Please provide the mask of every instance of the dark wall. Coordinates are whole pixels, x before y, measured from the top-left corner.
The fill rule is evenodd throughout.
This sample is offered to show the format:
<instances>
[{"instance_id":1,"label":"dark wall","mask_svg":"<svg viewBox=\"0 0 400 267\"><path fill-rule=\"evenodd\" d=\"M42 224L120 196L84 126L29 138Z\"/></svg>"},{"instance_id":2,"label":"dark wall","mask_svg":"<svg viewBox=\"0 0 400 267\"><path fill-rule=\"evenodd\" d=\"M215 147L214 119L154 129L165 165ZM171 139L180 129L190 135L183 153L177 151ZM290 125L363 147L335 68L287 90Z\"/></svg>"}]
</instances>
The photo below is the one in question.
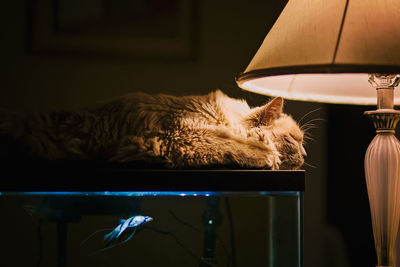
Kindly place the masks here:
<instances>
[{"instance_id":1,"label":"dark wall","mask_svg":"<svg viewBox=\"0 0 400 267\"><path fill-rule=\"evenodd\" d=\"M187 94L205 93L218 87L234 96L243 96L242 92L238 89L234 80L235 76L245 68L286 1L254 1L251 6L242 1L192 1L197 3L190 17L180 24L190 24L186 30L193 38L193 42L184 42L184 44L166 45L149 49L142 53L141 49L121 47L125 51L104 52L96 52L98 48L91 49L90 45L85 46L79 33L60 30L60 35L39 35L43 28L53 27L51 19L44 21L34 18L43 16L42 13L53 15L40 9L48 9L53 1L31 1L38 4L27 5L24 1L12 1L3 9L4 15L3 19L7 24L1 45L2 62L0 106L39 109L58 107L79 107L105 100L132 91L160 92L180 95ZM99 38L99 43L121 38L119 43L142 35L122 31L122 37L107 32ZM163 41L163 31L150 35L150 41L143 46L150 47L159 40ZM51 43L59 37L63 38L72 34L71 43L65 40L55 45ZM142 32L146 32L146 27L154 32L154 25L141 24ZM182 56L188 49L194 51L188 56ZM71 49L77 45L83 45L81 49ZM34 25L30 22L33 17ZM34 54L27 51L33 50Z\"/></svg>"}]
</instances>

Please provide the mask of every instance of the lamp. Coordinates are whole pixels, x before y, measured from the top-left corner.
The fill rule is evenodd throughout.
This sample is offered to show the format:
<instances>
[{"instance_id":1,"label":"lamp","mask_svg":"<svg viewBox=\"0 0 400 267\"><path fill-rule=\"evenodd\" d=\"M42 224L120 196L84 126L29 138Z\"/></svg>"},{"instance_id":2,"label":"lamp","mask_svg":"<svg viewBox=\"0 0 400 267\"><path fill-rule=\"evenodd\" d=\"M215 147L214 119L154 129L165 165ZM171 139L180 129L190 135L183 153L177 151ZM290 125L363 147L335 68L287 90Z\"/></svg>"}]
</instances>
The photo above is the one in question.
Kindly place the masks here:
<instances>
[{"instance_id":1,"label":"lamp","mask_svg":"<svg viewBox=\"0 0 400 267\"><path fill-rule=\"evenodd\" d=\"M289 99L320 102L371 105L377 104L377 110L365 112L372 120L376 128L376 135L367 150L365 158L365 170L377 258L377 266L394 266L394 250L400 215L400 143L394 135L396 125L400 117L400 112L393 109L395 104L400 104L400 92L393 89L399 84L400 74L400 0L290 0L273 26L246 70L237 77L236 81L241 88L261 94L284 97Z\"/></svg>"}]
</instances>

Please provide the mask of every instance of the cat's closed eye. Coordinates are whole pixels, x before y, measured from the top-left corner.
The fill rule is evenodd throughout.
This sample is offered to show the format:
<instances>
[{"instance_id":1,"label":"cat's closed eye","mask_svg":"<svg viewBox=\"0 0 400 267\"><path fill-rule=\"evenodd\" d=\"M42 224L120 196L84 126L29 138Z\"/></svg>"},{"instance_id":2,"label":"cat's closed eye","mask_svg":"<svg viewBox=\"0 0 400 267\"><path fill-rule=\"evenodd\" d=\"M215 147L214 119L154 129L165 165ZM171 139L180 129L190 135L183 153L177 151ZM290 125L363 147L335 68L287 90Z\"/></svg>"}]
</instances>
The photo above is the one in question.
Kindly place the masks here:
<instances>
[{"instance_id":1,"label":"cat's closed eye","mask_svg":"<svg viewBox=\"0 0 400 267\"><path fill-rule=\"evenodd\" d=\"M295 153L298 148L298 142L297 142L291 137L287 135L286 135L284 136L283 137L283 147L285 147L287 151L287 152L294 153Z\"/></svg>"},{"instance_id":2,"label":"cat's closed eye","mask_svg":"<svg viewBox=\"0 0 400 267\"><path fill-rule=\"evenodd\" d=\"M302 143L302 136L295 135L291 133L291 134L288 135L296 141L300 143Z\"/></svg>"},{"instance_id":3,"label":"cat's closed eye","mask_svg":"<svg viewBox=\"0 0 400 267\"><path fill-rule=\"evenodd\" d=\"M304 149L302 141L302 138L294 135L292 134L288 134L290 135L284 135L283 138L285 142L285 144L284 145L289 149L294 152L298 150L300 150L302 155L306 155L305 149Z\"/></svg>"},{"instance_id":4,"label":"cat's closed eye","mask_svg":"<svg viewBox=\"0 0 400 267\"><path fill-rule=\"evenodd\" d=\"M291 135L286 135L283 137L286 142L292 144L294 144L299 141L295 140L297 139L295 138L290 134Z\"/></svg>"}]
</instances>

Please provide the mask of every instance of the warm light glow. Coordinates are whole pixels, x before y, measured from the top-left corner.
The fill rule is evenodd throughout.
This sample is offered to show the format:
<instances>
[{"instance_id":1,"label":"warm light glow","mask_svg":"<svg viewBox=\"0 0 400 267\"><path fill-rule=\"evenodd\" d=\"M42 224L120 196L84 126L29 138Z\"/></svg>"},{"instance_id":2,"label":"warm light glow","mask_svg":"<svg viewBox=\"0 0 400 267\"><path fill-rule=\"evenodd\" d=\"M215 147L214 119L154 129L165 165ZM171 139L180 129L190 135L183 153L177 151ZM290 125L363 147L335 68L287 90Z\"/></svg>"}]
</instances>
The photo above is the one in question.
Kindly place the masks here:
<instances>
[{"instance_id":1,"label":"warm light glow","mask_svg":"<svg viewBox=\"0 0 400 267\"><path fill-rule=\"evenodd\" d=\"M364 105L376 105L377 101L376 90L368 81L368 74L360 73L347 73L343 74L305 74L287 75L269 76L250 80L243 82L240 86L245 89L256 93L274 96L281 96L288 99L319 102ZM395 90L395 104L400 105L400 90Z\"/></svg>"}]
</instances>

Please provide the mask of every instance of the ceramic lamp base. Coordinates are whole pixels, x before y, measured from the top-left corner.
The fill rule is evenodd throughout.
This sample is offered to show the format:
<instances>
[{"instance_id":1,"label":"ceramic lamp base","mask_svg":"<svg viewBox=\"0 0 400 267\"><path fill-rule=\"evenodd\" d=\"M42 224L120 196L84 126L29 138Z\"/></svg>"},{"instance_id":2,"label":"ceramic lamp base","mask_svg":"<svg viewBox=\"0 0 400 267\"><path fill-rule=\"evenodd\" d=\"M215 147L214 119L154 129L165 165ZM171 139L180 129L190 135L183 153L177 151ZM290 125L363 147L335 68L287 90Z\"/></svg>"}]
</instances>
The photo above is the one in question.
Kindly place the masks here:
<instances>
[{"instance_id":1,"label":"ceramic lamp base","mask_svg":"<svg viewBox=\"0 0 400 267\"><path fill-rule=\"evenodd\" d=\"M371 213L373 230L378 263L377 267L393 267L395 243L400 219L400 142L394 135L396 125L400 118L400 112L392 109L380 109L375 111L370 111L365 113L374 123L377 134L368 147L365 157L365 172Z\"/></svg>"}]
</instances>

